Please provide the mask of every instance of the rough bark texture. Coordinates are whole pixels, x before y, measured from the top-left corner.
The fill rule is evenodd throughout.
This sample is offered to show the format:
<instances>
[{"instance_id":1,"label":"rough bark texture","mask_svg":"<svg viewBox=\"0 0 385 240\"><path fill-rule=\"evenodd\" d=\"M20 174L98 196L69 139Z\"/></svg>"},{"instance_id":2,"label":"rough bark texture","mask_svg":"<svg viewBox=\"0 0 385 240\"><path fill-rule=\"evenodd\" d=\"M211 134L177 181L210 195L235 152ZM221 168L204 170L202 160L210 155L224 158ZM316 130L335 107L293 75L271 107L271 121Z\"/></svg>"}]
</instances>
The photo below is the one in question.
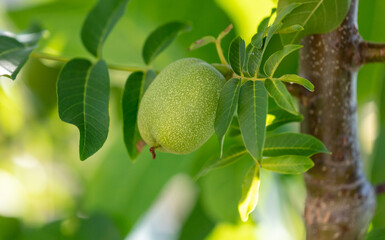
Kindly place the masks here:
<instances>
[{"instance_id":1,"label":"rough bark texture","mask_svg":"<svg viewBox=\"0 0 385 240\"><path fill-rule=\"evenodd\" d=\"M334 239L347 240L359 240L363 239L374 212L375 206L375 195L373 189L365 177L362 167L357 135L357 122L356 111L357 107L356 92L356 75L358 68L358 63L362 63L360 55L361 38L358 33L356 24L357 8L358 0L352 0L352 5L347 17L339 28L329 34L312 35L302 40L304 47L301 52L300 59L300 75L310 80L315 86L315 93L310 93L303 91L300 96L301 110L305 118L301 127L302 132L308 133L322 140L333 154L321 154L314 157L315 166L305 176L306 185L308 194L306 199L305 216L307 235L307 240L330 240Z\"/></svg>"}]
</instances>

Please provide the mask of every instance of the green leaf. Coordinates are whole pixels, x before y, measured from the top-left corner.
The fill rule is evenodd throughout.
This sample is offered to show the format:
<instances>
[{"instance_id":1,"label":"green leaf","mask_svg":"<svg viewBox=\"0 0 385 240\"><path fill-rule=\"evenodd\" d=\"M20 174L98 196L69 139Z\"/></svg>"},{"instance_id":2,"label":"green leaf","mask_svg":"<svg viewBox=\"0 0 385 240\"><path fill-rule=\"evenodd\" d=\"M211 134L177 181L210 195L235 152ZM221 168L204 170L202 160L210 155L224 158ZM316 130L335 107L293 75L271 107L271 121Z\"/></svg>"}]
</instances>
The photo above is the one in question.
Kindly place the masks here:
<instances>
[{"instance_id":1,"label":"green leaf","mask_svg":"<svg viewBox=\"0 0 385 240\"><path fill-rule=\"evenodd\" d=\"M288 75L284 75L276 79L278 80L286 82L299 84L301 85L310 91L314 92L314 86L310 81L295 74L286 74Z\"/></svg>"},{"instance_id":2,"label":"green leaf","mask_svg":"<svg viewBox=\"0 0 385 240\"><path fill-rule=\"evenodd\" d=\"M249 44L246 49L246 63L247 63L245 67L247 66L247 72L249 75L250 76L254 76L256 72L257 68L257 65L259 61L262 57L262 51L263 50L259 49L251 44ZM246 72L246 69L245 70Z\"/></svg>"},{"instance_id":3,"label":"green leaf","mask_svg":"<svg viewBox=\"0 0 385 240\"><path fill-rule=\"evenodd\" d=\"M292 114L296 115L298 114L293 102L290 94L286 88L286 87L281 81L274 79L266 79L264 83L264 85L270 96L274 99L278 106Z\"/></svg>"},{"instance_id":4,"label":"green leaf","mask_svg":"<svg viewBox=\"0 0 385 240\"><path fill-rule=\"evenodd\" d=\"M238 210L242 221L246 222L250 213L253 212L258 202L259 189L260 183L259 170L259 166L254 164L248 171L245 177L242 187L242 196L239 202L238 206Z\"/></svg>"},{"instance_id":5,"label":"green leaf","mask_svg":"<svg viewBox=\"0 0 385 240\"><path fill-rule=\"evenodd\" d=\"M19 72L26 62L29 56L33 49L34 48L27 47L23 44L14 38L6 36L0 36L0 76L5 76L10 78L14 80Z\"/></svg>"},{"instance_id":6,"label":"green leaf","mask_svg":"<svg viewBox=\"0 0 385 240\"><path fill-rule=\"evenodd\" d=\"M170 22L163 25L154 30L147 38L143 47L142 56L146 64L149 65L152 63L156 56L160 54L163 50L167 48L177 36L181 32L190 30L190 25L183 22L179 22L173 21L175 22Z\"/></svg>"},{"instance_id":7,"label":"green leaf","mask_svg":"<svg viewBox=\"0 0 385 240\"><path fill-rule=\"evenodd\" d=\"M285 43L293 43L298 41L302 36L318 33L326 33L338 27L345 17L349 9L351 1L349 0L314 0L310 1L296 0L280 0L278 4L278 11L293 3L300 3L302 5L293 11L287 16L285 18L283 28L298 24L304 27L304 31L282 35L282 38Z\"/></svg>"},{"instance_id":8,"label":"green leaf","mask_svg":"<svg viewBox=\"0 0 385 240\"><path fill-rule=\"evenodd\" d=\"M258 27L258 29L257 33L253 36L250 43L256 48L259 49L261 49L263 45L263 38L265 37L268 26L271 16L268 16L262 20Z\"/></svg>"},{"instance_id":9,"label":"green leaf","mask_svg":"<svg viewBox=\"0 0 385 240\"><path fill-rule=\"evenodd\" d=\"M231 121L230 130L229 128L227 136L231 137L235 137L241 135L239 124L238 122L238 118L236 117L234 117L232 123Z\"/></svg>"},{"instance_id":10,"label":"green leaf","mask_svg":"<svg viewBox=\"0 0 385 240\"><path fill-rule=\"evenodd\" d=\"M155 77L155 73L153 71L149 71L145 73L141 72L135 72L130 74L126 82L123 93L122 101L123 123L123 133L125 146L129 155L131 160L134 161L137 157L141 150L137 145L141 139L138 128L137 123L137 114L139 107L140 100L148 86L152 82Z\"/></svg>"},{"instance_id":11,"label":"green leaf","mask_svg":"<svg viewBox=\"0 0 385 240\"><path fill-rule=\"evenodd\" d=\"M312 160L308 157L304 156L288 155L283 155L285 156L280 156L274 157L264 158L261 165L262 168L279 173L286 174L300 174L305 172L314 166L314 164Z\"/></svg>"},{"instance_id":12,"label":"green leaf","mask_svg":"<svg viewBox=\"0 0 385 240\"><path fill-rule=\"evenodd\" d=\"M296 8L300 6L302 4L295 3L294 4L290 4L283 8L279 11L278 10L277 15L272 25L269 27L267 35L264 42L264 46L261 54L262 56L261 58L259 58L256 64L256 71L254 75L254 77L258 77L259 73L260 67L262 63L263 56L265 52L269 43L273 36L282 26L282 20Z\"/></svg>"},{"instance_id":13,"label":"green leaf","mask_svg":"<svg viewBox=\"0 0 385 240\"><path fill-rule=\"evenodd\" d=\"M271 55L266 61L264 65L264 71L266 75L272 78L275 72L282 61L286 56L295 51L303 47L304 46L291 44L290 45L286 45L283 49L276 52Z\"/></svg>"},{"instance_id":14,"label":"green leaf","mask_svg":"<svg viewBox=\"0 0 385 240\"><path fill-rule=\"evenodd\" d=\"M210 43L215 43L216 39L212 36L206 36L196 41L190 45L189 50L189 51L197 49L202 47Z\"/></svg>"},{"instance_id":15,"label":"green leaf","mask_svg":"<svg viewBox=\"0 0 385 240\"><path fill-rule=\"evenodd\" d=\"M80 139L79 148L81 160L85 160L99 150L103 145L108 135L109 123L109 113L108 109L109 99L109 82L108 69L106 64L102 59L93 65L90 61L83 59L71 59L63 68L59 76L57 85L58 103L59 117L65 122L70 123L78 127L80 134Z\"/></svg>"},{"instance_id":16,"label":"green leaf","mask_svg":"<svg viewBox=\"0 0 385 240\"><path fill-rule=\"evenodd\" d=\"M276 103L272 98L269 98L268 105L268 110L267 123L266 121L268 131L271 131L283 125L284 124L292 122L300 122L303 120L303 116L298 114L299 115L295 115L288 112L279 107Z\"/></svg>"},{"instance_id":17,"label":"green leaf","mask_svg":"<svg viewBox=\"0 0 385 240\"><path fill-rule=\"evenodd\" d=\"M238 36L231 42L229 50L229 57L228 55L229 62L234 72L240 76L242 75L242 71L244 67L245 63L245 42L242 38Z\"/></svg>"},{"instance_id":18,"label":"green leaf","mask_svg":"<svg viewBox=\"0 0 385 240\"><path fill-rule=\"evenodd\" d=\"M310 135L297 133L281 133L279 134L271 135L266 137L266 140L263 153L264 156L269 156L292 155L311 156L317 153L330 153L325 146L321 141L314 137Z\"/></svg>"},{"instance_id":19,"label":"green leaf","mask_svg":"<svg viewBox=\"0 0 385 240\"><path fill-rule=\"evenodd\" d=\"M81 37L83 44L88 51L96 57L101 58L103 45L109 34L117 22L123 15L129 0L98 0L97 4L93 8L88 14L83 24L81 32Z\"/></svg>"},{"instance_id":20,"label":"green leaf","mask_svg":"<svg viewBox=\"0 0 385 240\"><path fill-rule=\"evenodd\" d=\"M286 27L284 27L278 30L277 33L280 34L286 34L299 32L304 30L303 26L302 26L298 24L296 24Z\"/></svg>"},{"instance_id":21,"label":"green leaf","mask_svg":"<svg viewBox=\"0 0 385 240\"><path fill-rule=\"evenodd\" d=\"M238 115L241 132L243 140L247 150L253 158L259 161L262 159L262 152L264 145L266 128L267 102L267 93L264 87L262 82L258 81L248 81L242 85L240 92L238 108Z\"/></svg>"},{"instance_id":22,"label":"green leaf","mask_svg":"<svg viewBox=\"0 0 385 240\"><path fill-rule=\"evenodd\" d=\"M219 99L214 126L215 126L215 132L220 143L221 149L220 156L222 156L224 139L226 133L232 121L235 112L237 107L239 95L241 84L241 79L233 78L226 82L221 92Z\"/></svg>"},{"instance_id":23,"label":"green leaf","mask_svg":"<svg viewBox=\"0 0 385 240\"><path fill-rule=\"evenodd\" d=\"M214 161L209 162L208 164L204 166L197 176L196 179L197 179L205 175L209 172L215 169L228 166L236 162L242 158L243 157L247 155L247 151L244 146L232 146L225 152L224 156L219 158Z\"/></svg>"}]
</instances>

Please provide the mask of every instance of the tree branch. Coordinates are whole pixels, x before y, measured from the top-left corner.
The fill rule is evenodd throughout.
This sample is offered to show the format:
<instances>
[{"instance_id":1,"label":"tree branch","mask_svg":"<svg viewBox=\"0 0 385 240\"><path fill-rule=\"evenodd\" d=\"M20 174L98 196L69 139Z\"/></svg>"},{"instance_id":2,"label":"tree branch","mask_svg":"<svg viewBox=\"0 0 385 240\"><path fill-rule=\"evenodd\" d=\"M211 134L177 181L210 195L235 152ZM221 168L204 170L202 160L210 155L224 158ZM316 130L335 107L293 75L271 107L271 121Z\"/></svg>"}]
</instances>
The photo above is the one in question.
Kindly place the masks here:
<instances>
[{"instance_id":1,"label":"tree branch","mask_svg":"<svg viewBox=\"0 0 385 240\"><path fill-rule=\"evenodd\" d=\"M383 43L375 43L364 41L359 44L359 52L358 65L363 65L367 63L384 62L385 62L385 44Z\"/></svg>"}]
</instances>

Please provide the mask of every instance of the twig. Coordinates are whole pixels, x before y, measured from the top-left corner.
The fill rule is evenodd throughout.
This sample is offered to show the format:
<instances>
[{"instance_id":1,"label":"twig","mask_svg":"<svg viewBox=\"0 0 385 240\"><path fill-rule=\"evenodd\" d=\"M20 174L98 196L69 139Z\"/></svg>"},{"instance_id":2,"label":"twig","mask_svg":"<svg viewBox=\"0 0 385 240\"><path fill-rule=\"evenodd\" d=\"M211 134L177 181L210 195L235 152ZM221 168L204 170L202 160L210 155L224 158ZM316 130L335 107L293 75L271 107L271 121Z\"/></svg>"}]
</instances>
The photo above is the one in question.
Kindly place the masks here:
<instances>
[{"instance_id":1,"label":"twig","mask_svg":"<svg viewBox=\"0 0 385 240\"><path fill-rule=\"evenodd\" d=\"M368 63L381 62L385 62L385 44L383 43L375 43L363 41L359 45L359 52L358 50L359 56L360 57L356 58L356 65L362 65Z\"/></svg>"}]
</instances>

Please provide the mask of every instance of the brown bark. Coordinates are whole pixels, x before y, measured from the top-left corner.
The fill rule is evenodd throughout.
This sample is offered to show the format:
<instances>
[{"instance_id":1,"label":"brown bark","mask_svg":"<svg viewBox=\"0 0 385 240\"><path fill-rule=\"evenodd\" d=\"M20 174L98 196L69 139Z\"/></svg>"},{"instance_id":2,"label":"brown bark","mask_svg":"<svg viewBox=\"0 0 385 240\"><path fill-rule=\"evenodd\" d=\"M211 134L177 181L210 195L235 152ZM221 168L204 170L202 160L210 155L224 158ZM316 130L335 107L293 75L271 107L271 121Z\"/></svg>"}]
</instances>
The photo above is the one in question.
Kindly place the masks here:
<instances>
[{"instance_id":1,"label":"brown bark","mask_svg":"<svg viewBox=\"0 0 385 240\"><path fill-rule=\"evenodd\" d=\"M300 95L301 111L305 117L301 127L302 132L310 134L323 141L332 154L319 154L314 157L315 167L305 174L307 193L305 212L307 240L330 240L334 239L347 240L359 240L363 239L374 212L376 202L374 190L364 175L361 161L357 135L357 121L356 78L358 67L363 62L361 52L362 42L357 30L356 21L358 0L352 0L352 6L345 20L339 28L330 33L309 36L302 40L303 48L300 55L300 75L310 80L315 86L315 93L310 93L303 91Z\"/></svg>"}]
</instances>

